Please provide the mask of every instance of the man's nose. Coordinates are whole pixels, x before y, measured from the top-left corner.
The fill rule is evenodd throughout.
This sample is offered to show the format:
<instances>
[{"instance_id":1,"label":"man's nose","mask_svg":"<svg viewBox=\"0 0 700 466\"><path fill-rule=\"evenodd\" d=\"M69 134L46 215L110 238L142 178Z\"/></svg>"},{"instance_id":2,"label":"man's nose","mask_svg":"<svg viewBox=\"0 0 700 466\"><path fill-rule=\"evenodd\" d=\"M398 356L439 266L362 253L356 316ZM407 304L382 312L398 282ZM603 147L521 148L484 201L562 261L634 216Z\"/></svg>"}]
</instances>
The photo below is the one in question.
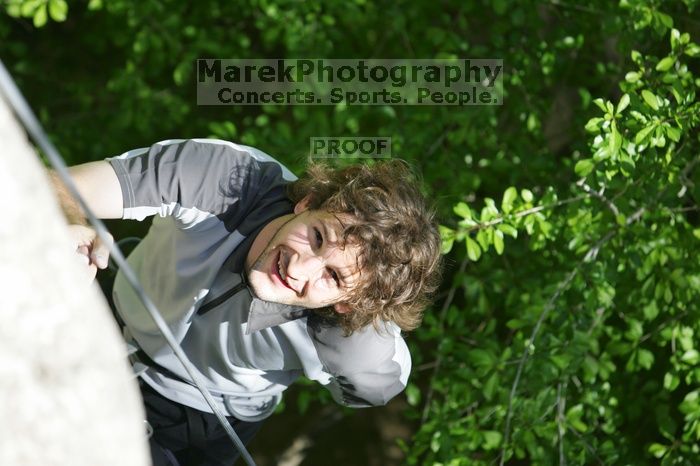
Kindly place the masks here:
<instances>
[{"instance_id":1,"label":"man's nose","mask_svg":"<svg viewBox=\"0 0 700 466\"><path fill-rule=\"evenodd\" d=\"M324 263L322 258L314 254L307 254L299 253L291 256L287 269L288 276L294 279L300 286L305 285L309 281L313 281L319 273L322 273L324 267Z\"/></svg>"}]
</instances>

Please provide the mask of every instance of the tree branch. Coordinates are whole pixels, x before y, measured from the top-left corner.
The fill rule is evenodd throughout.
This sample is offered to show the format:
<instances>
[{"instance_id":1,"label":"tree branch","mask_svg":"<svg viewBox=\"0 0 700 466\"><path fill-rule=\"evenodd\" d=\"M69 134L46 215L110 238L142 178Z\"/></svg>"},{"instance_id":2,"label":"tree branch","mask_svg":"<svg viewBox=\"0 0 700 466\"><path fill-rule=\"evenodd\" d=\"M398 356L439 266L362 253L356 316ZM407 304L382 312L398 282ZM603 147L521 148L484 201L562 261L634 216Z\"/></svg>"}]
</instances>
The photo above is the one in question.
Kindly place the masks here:
<instances>
[{"instance_id":1,"label":"tree branch","mask_svg":"<svg viewBox=\"0 0 700 466\"><path fill-rule=\"evenodd\" d=\"M578 272L579 269L586 260L584 257L569 273L559 284L554 294L546 304L532 332L530 337L526 342L525 348L519 362L515 378L509 395L503 439L503 445L501 449L499 466L504 466L506 455L506 451L510 438L511 425L513 408L513 403L525 364L529 356L531 347L533 346L542 324L560 295L568 286Z\"/></svg>"},{"instance_id":2,"label":"tree branch","mask_svg":"<svg viewBox=\"0 0 700 466\"><path fill-rule=\"evenodd\" d=\"M490 227L502 223L507 218L519 218L551 208L555 208L563 205L581 200L589 196L581 195L550 204L538 206L518 212L514 214L500 217L483 223L479 223L464 230L468 233L473 231Z\"/></svg>"},{"instance_id":3,"label":"tree branch","mask_svg":"<svg viewBox=\"0 0 700 466\"><path fill-rule=\"evenodd\" d=\"M594 197L600 200L609 208L616 218L619 214L619 210L615 204L610 200L604 196L605 186L598 192L593 189L587 184L585 182L585 178L581 178L576 184L578 186L582 188L585 192Z\"/></svg>"},{"instance_id":4,"label":"tree branch","mask_svg":"<svg viewBox=\"0 0 700 466\"><path fill-rule=\"evenodd\" d=\"M620 226L616 224L605 236L600 239L590 248L586 254L560 283L555 292L545 305L534 327L530 337L527 341L517 369L516 376L510 391L503 438L503 444L500 453L500 466L504 465L506 454L506 449L509 443L513 410L513 403L522 374L530 353L530 348L534 347L534 343L542 324L552 310L557 299L569 285L583 264L595 260L601 247L611 239L620 230ZM625 223L626 227L639 220L646 211L648 207L642 206L626 219ZM700 162L700 155L687 164L683 169L683 173L689 173L692 168ZM653 203L658 201L668 189L667 187L658 192ZM572 380L576 381L575 376Z\"/></svg>"},{"instance_id":5,"label":"tree branch","mask_svg":"<svg viewBox=\"0 0 700 466\"><path fill-rule=\"evenodd\" d=\"M503 444L500 454L500 466L504 466L506 449L509 443L513 410L513 403L522 375L524 368L529 356L531 347L534 347L534 343L537 336L543 323L553 308L555 303L563 292L569 285L580 269L584 264L595 260L601 247L611 239L620 230L620 226L616 226L592 246L585 255L559 284L555 292L545 305L534 327L530 337L527 341L517 369L516 376L510 391L503 438ZM626 227L640 218L647 209L642 207L629 217L625 221Z\"/></svg>"},{"instance_id":6,"label":"tree branch","mask_svg":"<svg viewBox=\"0 0 700 466\"><path fill-rule=\"evenodd\" d=\"M566 459L564 453L564 445L565 425L564 427L565 417L566 397L565 395L567 383L566 382L560 382L557 387L557 414L556 419L558 432L559 454L559 466L566 466Z\"/></svg>"},{"instance_id":7,"label":"tree branch","mask_svg":"<svg viewBox=\"0 0 700 466\"><path fill-rule=\"evenodd\" d=\"M438 354L430 379L429 385L429 389L423 411L421 421L421 425L426 422L429 412L430 404L431 404L434 391L433 383L442 363L442 355ZM457 289L460 285L453 284L445 301L441 310L439 320L441 331L443 328L447 311L453 300ZM457 273L458 276L464 273L467 264L469 260L465 254L465 257L461 263Z\"/></svg>"}]
</instances>

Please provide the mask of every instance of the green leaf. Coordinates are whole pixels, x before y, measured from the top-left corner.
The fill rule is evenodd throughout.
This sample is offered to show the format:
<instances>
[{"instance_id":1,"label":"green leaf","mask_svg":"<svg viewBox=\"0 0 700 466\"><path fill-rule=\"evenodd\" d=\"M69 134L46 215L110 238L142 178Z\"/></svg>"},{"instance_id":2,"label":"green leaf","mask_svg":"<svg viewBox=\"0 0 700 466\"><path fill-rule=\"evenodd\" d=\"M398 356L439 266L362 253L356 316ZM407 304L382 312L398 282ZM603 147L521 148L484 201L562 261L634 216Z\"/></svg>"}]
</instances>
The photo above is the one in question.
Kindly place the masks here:
<instances>
[{"instance_id":1,"label":"green leaf","mask_svg":"<svg viewBox=\"0 0 700 466\"><path fill-rule=\"evenodd\" d=\"M629 106L630 102L630 98L629 94L625 93L621 98L617 106L616 110L616 114L620 114L623 111Z\"/></svg>"},{"instance_id":2,"label":"green leaf","mask_svg":"<svg viewBox=\"0 0 700 466\"><path fill-rule=\"evenodd\" d=\"M583 404L577 404L567 411L566 416L567 421L572 427L580 432L587 432L587 426L581 419L583 412Z\"/></svg>"},{"instance_id":3,"label":"green leaf","mask_svg":"<svg viewBox=\"0 0 700 466\"><path fill-rule=\"evenodd\" d=\"M693 349L694 345L694 341L693 337L694 333L693 329L686 327L681 328L681 333L679 337L679 341L682 348L686 351Z\"/></svg>"},{"instance_id":4,"label":"green leaf","mask_svg":"<svg viewBox=\"0 0 700 466\"><path fill-rule=\"evenodd\" d=\"M518 194L515 187L511 186L511 187L507 188L504 193L501 206L504 213L509 213L512 209L513 203L517 198Z\"/></svg>"},{"instance_id":5,"label":"green leaf","mask_svg":"<svg viewBox=\"0 0 700 466\"><path fill-rule=\"evenodd\" d=\"M656 70L664 72L669 70L674 64L675 62L675 58L671 56L668 56L660 60L656 66Z\"/></svg>"},{"instance_id":6,"label":"green leaf","mask_svg":"<svg viewBox=\"0 0 700 466\"><path fill-rule=\"evenodd\" d=\"M638 144L642 144L648 137L655 128L656 126L655 124L651 124L641 130L636 134L635 139L635 143Z\"/></svg>"},{"instance_id":7,"label":"green leaf","mask_svg":"<svg viewBox=\"0 0 700 466\"><path fill-rule=\"evenodd\" d=\"M667 14L663 13L659 11L655 11L654 16L667 28L672 28L673 26L673 21L672 17Z\"/></svg>"},{"instance_id":8,"label":"green leaf","mask_svg":"<svg viewBox=\"0 0 700 466\"><path fill-rule=\"evenodd\" d=\"M700 354L697 350L693 349L688 350L684 352L684 353L681 357L681 361L688 364L693 365L697 365L700 360Z\"/></svg>"},{"instance_id":9,"label":"green leaf","mask_svg":"<svg viewBox=\"0 0 700 466\"><path fill-rule=\"evenodd\" d=\"M686 394L683 401L679 406L679 410L683 413L686 414L695 410L698 408L698 403L699 393L696 389Z\"/></svg>"},{"instance_id":10,"label":"green leaf","mask_svg":"<svg viewBox=\"0 0 700 466\"><path fill-rule=\"evenodd\" d=\"M608 144L608 146L603 146L598 149L593 155L592 160L597 163L610 157L611 155L611 149Z\"/></svg>"},{"instance_id":11,"label":"green leaf","mask_svg":"<svg viewBox=\"0 0 700 466\"><path fill-rule=\"evenodd\" d=\"M485 431L482 432L484 439L483 448L486 450L492 450L498 448L502 440L502 434L497 431Z\"/></svg>"},{"instance_id":12,"label":"green leaf","mask_svg":"<svg viewBox=\"0 0 700 466\"><path fill-rule=\"evenodd\" d=\"M439 431L435 431L431 439L430 445L430 449L434 452L438 452L441 446L440 438L443 432Z\"/></svg>"},{"instance_id":13,"label":"green leaf","mask_svg":"<svg viewBox=\"0 0 700 466\"><path fill-rule=\"evenodd\" d=\"M670 126L666 128L666 134L671 140L675 142L679 142L680 141L681 133L680 129L677 128L672 126Z\"/></svg>"},{"instance_id":14,"label":"green leaf","mask_svg":"<svg viewBox=\"0 0 700 466\"><path fill-rule=\"evenodd\" d=\"M512 226L508 224L500 223L496 228L506 234L514 238L517 238L517 233L518 235L517 229Z\"/></svg>"},{"instance_id":15,"label":"green leaf","mask_svg":"<svg viewBox=\"0 0 700 466\"><path fill-rule=\"evenodd\" d=\"M255 125L259 127L264 127L268 125L269 123L269 119L268 115L264 114L260 114L262 115L258 115L255 119Z\"/></svg>"},{"instance_id":16,"label":"green leaf","mask_svg":"<svg viewBox=\"0 0 700 466\"><path fill-rule=\"evenodd\" d=\"M664 300L667 304L670 304L673 299L673 293L670 287L671 286L666 286L664 290L664 296L663 294Z\"/></svg>"},{"instance_id":17,"label":"green leaf","mask_svg":"<svg viewBox=\"0 0 700 466\"><path fill-rule=\"evenodd\" d=\"M677 388L680 383L680 378L676 375L672 373L669 372L664 375L664 380L663 385L665 389L669 391L673 391Z\"/></svg>"},{"instance_id":18,"label":"green leaf","mask_svg":"<svg viewBox=\"0 0 700 466\"><path fill-rule=\"evenodd\" d=\"M498 216L498 210L495 205L495 201L491 198L488 197L484 198L485 208L488 212L494 216Z\"/></svg>"},{"instance_id":19,"label":"green leaf","mask_svg":"<svg viewBox=\"0 0 700 466\"><path fill-rule=\"evenodd\" d=\"M653 443L649 446L648 450L653 456L657 458L661 458L666 454L667 450L668 447L658 443Z\"/></svg>"},{"instance_id":20,"label":"green leaf","mask_svg":"<svg viewBox=\"0 0 700 466\"><path fill-rule=\"evenodd\" d=\"M673 28L671 32L670 37L671 48L674 50L680 45L680 33L678 29Z\"/></svg>"},{"instance_id":21,"label":"green leaf","mask_svg":"<svg viewBox=\"0 0 700 466\"><path fill-rule=\"evenodd\" d=\"M659 312L658 308L656 304L656 301L652 301L644 307L643 311L645 318L645 319L650 321L656 318Z\"/></svg>"},{"instance_id":22,"label":"green leaf","mask_svg":"<svg viewBox=\"0 0 700 466\"><path fill-rule=\"evenodd\" d=\"M472 219L472 216L471 211L467 204L463 202L459 202L458 204L454 206L453 211L459 216L465 219Z\"/></svg>"},{"instance_id":23,"label":"green leaf","mask_svg":"<svg viewBox=\"0 0 700 466\"><path fill-rule=\"evenodd\" d=\"M8 15L14 18L18 18L22 16L21 9L22 5L18 3L8 3L5 8Z\"/></svg>"},{"instance_id":24,"label":"green leaf","mask_svg":"<svg viewBox=\"0 0 700 466\"><path fill-rule=\"evenodd\" d=\"M625 80L630 83L634 83L640 80L641 76L641 74L637 72L632 71L625 74Z\"/></svg>"},{"instance_id":25,"label":"green leaf","mask_svg":"<svg viewBox=\"0 0 700 466\"><path fill-rule=\"evenodd\" d=\"M586 123L585 128L588 132L598 132L599 128L599 126L604 120L604 118L597 117L593 117L595 118L592 118Z\"/></svg>"},{"instance_id":26,"label":"green leaf","mask_svg":"<svg viewBox=\"0 0 700 466\"><path fill-rule=\"evenodd\" d=\"M486 350L478 348L470 350L467 356L470 362L474 365L482 368L487 369L491 368L495 364L496 360L493 354Z\"/></svg>"},{"instance_id":27,"label":"green leaf","mask_svg":"<svg viewBox=\"0 0 700 466\"><path fill-rule=\"evenodd\" d=\"M67 14L68 10L68 6L65 0L49 0L49 13L51 17L54 21L59 22L65 21Z\"/></svg>"},{"instance_id":28,"label":"green leaf","mask_svg":"<svg viewBox=\"0 0 700 466\"><path fill-rule=\"evenodd\" d=\"M534 224L535 220L533 216L531 215L527 215L529 216L524 217L523 223L524 223L528 235L532 235L534 232Z\"/></svg>"},{"instance_id":29,"label":"green leaf","mask_svg":"<svg viewBox=\"0 0 700 466\"><path fill-rule=\"evenodd\" d=\"M302 390L299 394L297 401L297 406L300 414L304 414L307 410L310 404L311 400L311 396L310 392Z\"/></svg>"},{"instance_id":30,"label":"green leaf","mask_svg":"<svg viewBox=\"0 0 700 466\"><path fill-rule=\"evenodd\" d=\"M506 327L510 328L511 329L516 330L523 327L527 325L527 322L521 319L512 319L506 322Z\"/></svg>"},{"instance_id":31,"label":"green leaf","mask_svg":"<svg viewBox=\"0 0 700 466\"><path fill-rule=\"evenodd\" d=\"M654 361L654 356L652 352L648 350L639 348L637 356L638 365L646 369L650 369Z\"/></svg>"},{"instance_id":32,"label":"green leaf","mask_svg":"<svg viewBox=\"0 0 700 466\"><path fill-rule=\"evenodd\" d=\"M441 238L441 252L443 255L449 253L452 248L455 238L455 231L449 228L439 224L439 230Z\"/></svg>"},{"instance_id":33,"label":"green leaf","mask_svg":"<svg viewBox=\"0 0 700 466\"><path fill-rule=\"evenodd\" d=\"M174 69L173 74L173 80L178 86L183 84L188 73L191 69L191 64L188 62L182 62Z\"/></svg>"},{"instance_id":34,"label":"green leaf","mask_svg":"<svg viewBox=\"0 0 700 466\"><path fill-rule=\"evenodd\" d=\"M21 15L24 17L33 17L36 13L37 9L42 5L42 0L25 0L21 5Z\"/></svg>"},{"instance_id":35,"label":"green leaf","mask_svg":"<svg viewBox=\"0 0 700 466\"><path fill-rule=\"evenodd\" d=\"M483 392L484 396L488 401L492 399L496 389L498 386L498 375L494 372L487 380L484 384L483 388Z\"/></svg>"},{"instance_id":36,"label":"green leaf","mask_svg":"<svg viewBox=\"0 0 700 466\"><path fill-rule=\"evenodd\" d=\"M46 24L47 20L47 8L46 4L41 6L34 12L33 23L35 27L40 28Z\"/></svg>"},{"instance_id":37,"label":"green leaf","mask_svg":"<svg viewBox=\"0 0 700 466\"><path fill-rule=\"evenodd\" d=\"M503 253L504 249L503 232L497 229L495 230L494 231L494 247L498 255L500 255Z\"/></svg>"},{"instance_id":38,"label":"green leaf","mask_svg":"<svg viewBox=\"0 0 700 466\"><path fill-rule=\"evenodd\" d=\"M420 403L421 395L420 390L414 383L409 383L406 388L405 392L407 399L408 404L412 406L416 406Z\"/></svg>"},{"instance_id":39,"label":"green leaf","mask_svg":"<svg viewBox=\"0 0 700 466\"><path fill-rule=\"evenodd\" d=\"M617 132L616 126L613 121L613 125L611 126L611 130L609 142L609 149L613 159L616 159L618 153L622 143L622 137L618 131Z\"/></svg>"},{"instance_id":40,"label":"green leaf","mask_svg":"<svg viewBox=\"0 0 700 466\"><path fill-rule=\"evenodd\" d=\"M657 97L651 91L647 90L642 90L641 92L643 100L654 110L658 110L658 106Z\"/></svg>"},{"instance_id":41,"label":"green leaf","mask_svg":"<svg viewBox=\"0 0 700 466\"><path fill-rule=\"evenodd\" d=\"M571 362L571 359L569 355L565 354L555 354L550 356L551 361L560 369L563 369L569 366Z\"/></svg>"},{"instance_id":42,"label":"green leaf","mask_svg":"<svg viewBox=\"0 0 700 466\"><path fill-rule=\"evenodd\" d=\"M590 159L584 159L577 162L574 169L576 174L581 177L586 177L595 167L595 163Z\"/></svg>"},{"instance_id":43,"label":"green leaf","mask_svg":"<svg viewBox=\"0 0 700 466\"><path fill-rule=\"evenodd\" d=\"M237 129L234 123L230 121L218 122L213 121L208 124L208 128L212 135L219 138L230 139L234 139L237 134Z\"/></svg>"},{"instance_id":44,"label":"green leaf","mask_svg":"<svg viewBox=\"0 0 700 466\"><path fill-rule=\"evenodd\" d=\"M600 98L598 98L593 100L594 104L600 108L604 113L608 113L608 109L607 108L604 100Z\"/></svg>"},{"instance_id":45,"label":"green leaf","mask_svg":"<svg viewBox=\"0 0 700 466\"><path fill-rule=\"evenodd\" d=\"M490 229L488 230L482 230L477 231L476 237L476 241L480 246L482 251L484 252L488 251L489 247L492 243L492 239L493 233L489 234Z\"/></svg>"},{"instance_id":46,"label":"green leaf","mask_svg":"<svg viewBox=\"0 0 700 466\"><path fill-rule=\"evenodd\" d=\"M474 261L478 261L481 255L481 249L477 242L472 239L469 235L466 239L467 254L470 260Z\"/></svg>"},{"instance_id":47,"label":"green leaf","mask_svg":"<svg viewBox=\"0 0 700 466\"><path fill-rule=\"evenodd\" d=\"M642 322L636 319L630 319L628 323L628 330L624 333L625 337L634 342L639 340L643 333L643 327Z\"/></svg>"},{"instance_id":48,"label":"green leaf","mask_svg":"<svg viewBox=\"0 0 700 466\"><path fill-rule=\"evenodd\" d=\"M532 192L528 189L522 189L520 194L524 202L529 203L533 201L534 197Z\"/></svg>"},{"instance_id":49,"label":"green leaf","mask_svg":"<svg viewBox=\"0 0 700 466\"><path fill-rule=\"evenodd\" d=\"M623 355L627 354L631 350L631 346L627 343L622 341L614 341L609 344L608 348L608 352L612 355L616 356L619 355Z\"/></svg>"},{"instance_id":50,"label":"green leaf","mask_svg":"<svg viewBox=\"0 0 700 466\"><path fill-rule=\"evenodd\" d=\"M600 366L597 360L592 357L587 355L584 359L582 363L582 367L584 370L584 372L589 379L594 379L596 375L599 371Z\"/></svg>"}]
</instances>

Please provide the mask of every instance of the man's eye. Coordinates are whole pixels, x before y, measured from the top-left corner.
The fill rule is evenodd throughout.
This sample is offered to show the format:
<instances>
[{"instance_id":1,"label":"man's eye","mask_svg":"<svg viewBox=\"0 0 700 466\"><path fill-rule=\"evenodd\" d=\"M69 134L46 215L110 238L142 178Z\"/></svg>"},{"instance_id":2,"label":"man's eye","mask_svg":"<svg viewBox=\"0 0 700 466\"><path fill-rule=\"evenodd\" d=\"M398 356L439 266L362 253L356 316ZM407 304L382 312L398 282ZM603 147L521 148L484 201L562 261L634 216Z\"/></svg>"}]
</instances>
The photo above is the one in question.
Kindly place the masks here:
<instances>
[{"instance_id":1,"label":"man's eye","mask_svg":"<svg viewBox=\"0 0 700 466\"><path fill-rule=\"evenodd\" d=\"M338 287L340 285L340 281L337 273L332 269L328 269L329 273L335 282Z\"/></svg>"},{"instance_id":2,"label":"man's eye","mask_svg":"<svg viewBox=\"0 0 700 466\"><path fill-rule=\"evenodd\" d=\"M320 231L316 228L314 228L315 236L317 247L319 247L322 245L323 241L322 235L321 235Z\"/></svg>"}]
</instances>

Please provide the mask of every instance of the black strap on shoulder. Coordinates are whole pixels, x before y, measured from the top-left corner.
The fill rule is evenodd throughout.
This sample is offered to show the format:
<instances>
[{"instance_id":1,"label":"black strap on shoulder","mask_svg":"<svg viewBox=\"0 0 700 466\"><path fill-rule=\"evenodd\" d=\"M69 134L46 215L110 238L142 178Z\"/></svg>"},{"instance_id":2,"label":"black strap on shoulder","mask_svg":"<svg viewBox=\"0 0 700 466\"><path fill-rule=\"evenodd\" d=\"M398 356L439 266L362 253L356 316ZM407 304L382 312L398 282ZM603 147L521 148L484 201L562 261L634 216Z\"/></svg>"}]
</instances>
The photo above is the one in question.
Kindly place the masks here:
<instances>
[{"instance_id":1,"label":"black strap on shoulder","mask_svg":"<svg viewBox=\"0 0 700 466\"><path fill-rule=\"evenodd\" d=\"M137 361L145 365L155 369L160 373L170 378L192 385L192 383L168 369L157 363L142 349L139 349L134 355Z\"/></svg>"}]
</instances>

